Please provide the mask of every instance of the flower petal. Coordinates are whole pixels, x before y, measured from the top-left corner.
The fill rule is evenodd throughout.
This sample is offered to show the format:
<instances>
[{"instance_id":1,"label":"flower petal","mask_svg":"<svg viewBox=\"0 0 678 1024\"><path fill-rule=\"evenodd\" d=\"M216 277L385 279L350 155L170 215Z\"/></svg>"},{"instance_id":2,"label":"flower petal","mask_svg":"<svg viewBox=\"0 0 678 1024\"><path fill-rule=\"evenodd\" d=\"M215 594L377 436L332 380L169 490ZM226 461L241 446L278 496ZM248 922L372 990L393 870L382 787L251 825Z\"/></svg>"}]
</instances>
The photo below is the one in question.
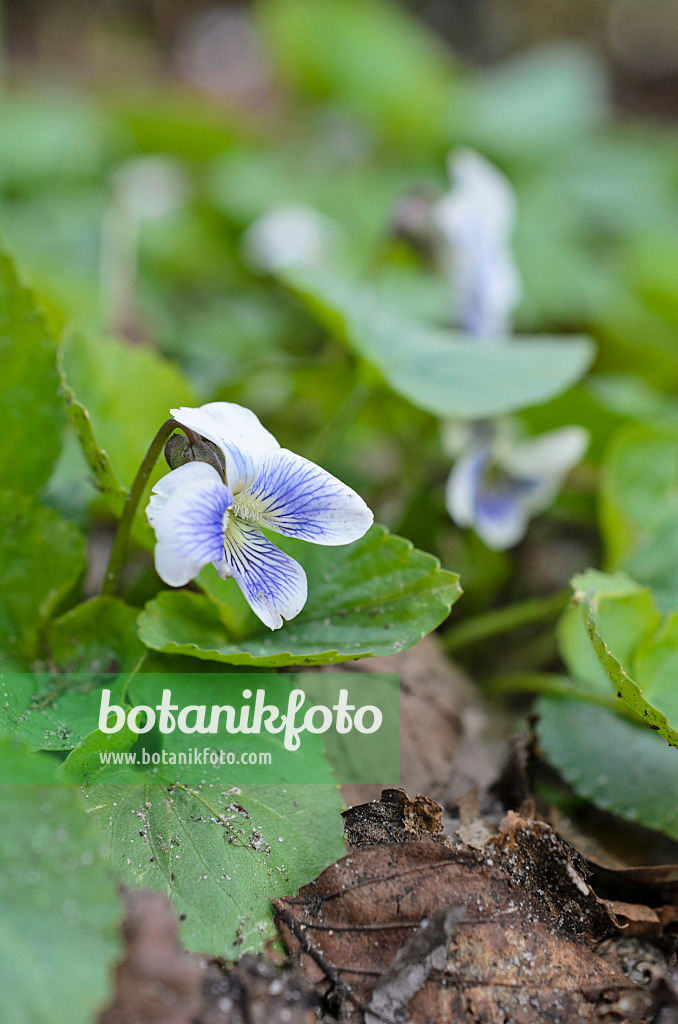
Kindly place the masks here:
<instances>
[{"instance_id":1,"label":"flower petal","mask_svg":"<svg viewBox=\"0 0 678 1024\"><path fill-rule=\"evenodd\" d=\"M498 444L495 451L497 460L502 467L513 476L528 477L543 475L560 482L573 467L583 458L589 443L589 432L580 426L571 426L550 431L537 436L525 438L506 445Z\"/></svg>"},{"instance_id":2,"label":"flower petal","mask_svg":"<svg viewBox=\"0 0 678 1024\"><path fill-rule=\"evenodd\" d=\"M445 502L448 513L459 527L472 527L475 523L475 515L476 501L480 480L489 460L489 447L484 445L467 450L456 460L448 478L445 495Z\"/></svg>"},{"instance_id":3,"label":"flower petal","mask_svg":"<svg viewBox=\"0 0 678 1024\"><path fill-rule=\"evenodd\" d=\"M215 402L196 408L184 407L170 410L177 422L220 446L224 453L226 464L226 484L235 495L253 483L266 456L280 448L278 441L265 429L252 411L235 403Z\"/></svg>"},{"instance_id":4,"label":"flower petal","mask_svg":"<svg viewBox=\"0 0 678 1024\"><path fill-rule=\"evenodd\" d=\"M253 486L237 496L235 510L240 517L252 521L283 535L330 546L350 543L364 535L373 522L373 514L359 495L346 485L314 463L285 449L281 449L266 459Z\"/></svg>"},{"instance_id":5,"label":"flower petal","mask_svg":"<svg viewBox=\"0 0 678 1024\"><path fill-rule=\"evenodd\" d=\"M149 522L153 527L167 501L177 489L186 487L188 483L193 484L198 480L212 481L216 478L218 482L222 483L218 473L212 466L202 462L194 462L185 464L165 475L154 485L146 513Z\"/></svg>"},{"instance_id":6,"label":"flower petal","mask_svg":"<svg viewBox=\"0 0 678 1024\"><path fill-rule=\"evenodd\" d=\"M525 534L531 515L537 511L537 503L544 498L552 497L551 487L538 477L523 480L511 478L490 462L491 452L487 445L471 449L457 460L448 479L446 494L446 504L449 514L460 527L472 527L485 544L494 550L504 550L517 544Z\"/></svg>"},{"instance_id":7,"label":"flower petal","mask_svg":"<svg viewBox=\"0 0 678 1024\"><path fill-rule=\"evenodd\" d=\"M253 611L263 623L273 629L279 629L283 624L283 619L291 619L301 611L307 599L307 582L305 573L301 565L270 542L256 525L241 521L236 515L231 514L224 538L224 564L217 569L222 576L229 574L233 576Z\"/></svg>"},{"instance_id":8,"label":"flower petal","mask_svg":"<svg viewBox=\"0 0 678 1024\"><path fill-rule=\"evenodd\" d=\"M170 586L182 586L194 578L203 567L211 562L222 563L224 551L224 514L233 502L232 494L222 482L216 470L204 463L188 463L171 472L157 484L147 510L147 516L156 533L155 564L158 575Z\"/></svg>"},{"instance_id":9,"label":"flower petal","mask_svg":"<svg viewBox=\"0 0 678 1024\"><path fill-rule=\"evenodd\" d=\"M525 499L526 495L522 490L520 484L516 482L515 487L507 486L503 489L491 490L479 493L477 500L474 527L475 531L488 547L497 551L506 550L516 545L526 533L530 518L530 504Z\"/></svg>"},{"instance_id":10,"label":"flower petal","mask_svg":"<svg viewBox=\"0 0 678 1024\"><path fill-rule=\"evenodd\" d=\"M433 208L433 219L445 247L444 256L454 296L458 320L463 328L478 339L499 340L510 332L511 314L520 297L520 279L510 246L516 211L515 193L508 179L494 166L472 150L458 149L450 156L449 165L452 188Z\"/></svg>"}]
</instances>

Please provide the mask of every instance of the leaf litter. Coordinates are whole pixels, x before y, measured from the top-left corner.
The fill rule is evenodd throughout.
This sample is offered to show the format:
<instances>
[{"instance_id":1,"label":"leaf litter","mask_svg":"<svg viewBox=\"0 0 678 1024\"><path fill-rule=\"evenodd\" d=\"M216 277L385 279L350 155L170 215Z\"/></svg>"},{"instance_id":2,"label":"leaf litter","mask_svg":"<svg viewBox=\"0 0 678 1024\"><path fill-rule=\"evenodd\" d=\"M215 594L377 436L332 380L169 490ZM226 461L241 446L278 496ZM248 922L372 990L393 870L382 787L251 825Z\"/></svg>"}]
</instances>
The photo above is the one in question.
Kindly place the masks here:
<instances>
[{"instance_id":1,"label":"leaf litter","mask_svg":"<svg viewBox=\"0 0 678 1024\"><path fill-rule=\"evenodd\" d=\"M605 1019L599 1011L623 993L639 1007L635 1019L642 1020L648 1005L647 994L591 949L593 942L618 926L612 914L585 882L586 867L577 853L561 841L546 823L527 821L509 813L497 835L490 838L482 852L465 844L448 845L430 838L358 848L326 870L294 898L275 901L283 941L342 1021L373 1023L377 1011L383 1023L509 1021L519 1024L550 1020L556 1024Z\"/></svg>"},{"instance_id":2,"label":"leaf litter","mask_svg":"<svg viewBox=\"0 0 678 1024\"><path fill-rule=\"evenodd\" d=\"M513 739L507 764L491 786L486 762L461 773L471 785L464 793L458 772L470 739L462 716L448 715L458 741L453 762L447 762L446 810L428 795L409 798L403 790L385 790L379 799L353 806L343 813L349 852L293 896L274 900L276 923L290 957L286 960L271 946L260 956L243 955L235 964L183 952L176 944L176 927L167 959L187 958L195 1000L174 1018L167 1013L166 988L181 978L188 965L155 978L156 1007L140 1013L138 1005L102 1018L99 1024L280 1024L288 1021L363 1024L605 1024L678 1024L678 967L675 954L678 870L674 864L630 865L590 849L565 822L537 820L527 764L532 754L527 735ZM118 969L113 1010L120 999L122 968L139 956L127 936L127 958Z\"/></svg>"}]
</instances>

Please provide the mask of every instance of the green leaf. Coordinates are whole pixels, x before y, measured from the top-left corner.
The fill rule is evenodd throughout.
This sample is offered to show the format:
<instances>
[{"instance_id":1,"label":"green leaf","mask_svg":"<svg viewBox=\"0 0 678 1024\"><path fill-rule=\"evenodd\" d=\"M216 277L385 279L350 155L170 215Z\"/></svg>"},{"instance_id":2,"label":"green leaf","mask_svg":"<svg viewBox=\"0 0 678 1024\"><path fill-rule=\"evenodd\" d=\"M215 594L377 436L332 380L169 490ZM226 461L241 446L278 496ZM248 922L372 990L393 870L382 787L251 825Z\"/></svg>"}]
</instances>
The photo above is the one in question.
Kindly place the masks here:
<instances>
[{"instance_id":1,"label":"green leaf","mask_svg":"<svg viewBox=\"0 0 678 1024\"><path fill-rule=\"evenodd\" d=\"M0 177L4 189L16 190L21 196L26 189L51 190L52 200L58 198L62 183L70 178L84 184L91 175L102 176L104 151L107 143L107 125L93 96L74 90L56 90L45 83L46 87L4 92L0 99ZM43 223L45 236L53 234L57 226L51 222L49 232ZM21 146L16 145L17 138L21 138Z\"/></svg>"},{"instance_id":2,"label":"green leaf","mask_svg":"<svg viewBox=\"0 0 678 1024\"><path fill-rule=\"evenodd\" d=\"M537 703L539 744L544 756L573 788L577 794L624 819L664 833L678 840L678 805L675 800L678 789L678 753L652 732L622 718L610 710L577 701L543 697Z\"/></svg>"},{"instance_id":3,"label":"green leaf","mask_svg":"<svg viewBox=\"0 0 678 1024\"><path fill-rule=\"evenodd\" d=\"M5 488L36 495L47 481L60 450L65 419L58 390L59 380L56 364L56 347L31 293L18 282L13 260L0 250L0 399L3 411L2 442L0 449L0 478Z\"/></svg>"},{"instance_id":4,"label":"green leaf","mask_svg":"<svg viewBox=\"0 0 678 1024\"><path fill-rule=\"evenodd\" d=\"M193 394L178 368L149 348L134 346L107 338L98 338L72 333L65 339L61 355L64 376L70 390L67 397L71 404L75 400L88 411L92 426L87 430L83 425L81 412L71 413L80 423L81 433L85 439L84 450L89 459L101 459L101 448L108 453L108 461L96 476L98 481L104 480L113 488L115 479L128 488L150 444L161 425L169 418L170 407L196 404ZM163 471L158 467L156 477ZM91 446L96 436L96 447Z\"/></svg>"},{"instance_id":5,"label":"green leaf","mask_svg":"<svg viewBox=\"0 0 678 1024\"><path fill-rule=\"evenodd\" d=\"M456 111L455 82L451 60L435 37L427 32L422 24L391 3L379 0L268 0L257 7L267 36L285 78L298 88L351 110L356 117L389 136L408 142L448 146Z\"/></svg>"},{"instance_id":6,"label":"green leaf","mask_svg":"<svg viewBox=\"0 0 678 1024\"><path fill-rule=\"evenodd\" d=\"M613 602L608 611L614 616L615 589L623 594L623 573L612 578L611 590L607 591L606 577L601 574L595 574L598 579L598 590L590 586L594 574L588 573L582 578L575 577L576 597L582 604L586 626L596 654L615 688L618 698L635 713L653 730L658 732L673 746L678 747L678 734L674 725L678 726L678 699L667 694L665 685L658 690L658 669L671 651L671 639L678 636L673 624L669 630L659 634L660 656L657 660L657 640L648 638L643 645L645 662L635 664L643 674L637 675L638 683L621 664L618 647L613 652L607 635L601 632L600 615L600 601ZM637 585L627 579L625 592ZM583 579L588 591L581 589L578 581ZM628 662L629 671L633 671L633 663ZM673 721L668 719L665 708Z\"/></svg>"},{"instance_id":7,"label":"green leaf","mask_svg":"<svg viewBox=\"0 0 678 1024\"><path fill-rule=\"evenodd\" d=\"M95 597L78 605L51 623L47 633L47 642L53 663L63 672L87 672L111 675L125 675L134 671L145 653L144 648L138 639L135 624L138 611L119 599L111 597Z\"/></svg>"},{"instance_id":8,"label":"green leaf","mask_svg":"<svg viewBox=\"0 0 678 1024\"><path fill-rule=\"evenodd\" d=\"M378 370L392 389L417 406L437 416L458 419L474 419L499 415L541 403L566 390L586 373L594 354L593 344L585 337L550 338L546 337L497 339L497 344L474 344L458 332L450 331L412 320L385 307L366 291L319 272L286 274L285 280L324 325L343 339L361 356Z\"/></svg>"},{"instance_id":9,"label":"green leaf","mask_svg":"<svg viewBox=\"0 0 678 1024\"><path fill-rule=\"evenodd\" d=\"M89 413L83 404L77 399L74 391L68 382L62 366L61 371L61 391L65 402L68 419L73 428L85 458L100 492L105 497L116 514L120 514L127 492L118 482L110 462L107 452L100 448L95 438ZM61 357L58 364L62 365Z\"/></svg>"},{"instance_id":10,"label":"green leaf","mask_svg":"<svg viewBox=\"0 0 678 1024\"><path fill-rule=\"evenodd\" d=\"M479 146L485 151L502 157L522 160L540 158L567 149L602 122L605 112L605 71L600 61L588 49L567 43L532 50L488 72L473 77L462 100L461 117L463 121L460 132L467 144Z\"/></svg>"},{"instance_id":11,"label":"green leaf","mask_svg":"<svg viewBox=\"0 0 678 1024\"><path fill-rule=\"evenodd\" d=\"M73 787L0 786L0 860L4 866L0 879L0 1019L10 1024L89 1024L108 999L111 967L120 953L117 929L120 913L114 882L99 838L82 810Z\"/></svg>"},{"instance_id":12,"label":"green leaf","mask_svg":"<svg viewBox=\"0 0 678 1024\"><path fill-rule=\"evenodd\" d=\"M678 668L678 612L674 612L666 618L654 636L647 639L638 646L633 663L634 675L643 691L652 699L652 703L665 715L676 731L678 731L678 687L676 683Z\"/></svg>"},{"instance_id":13,"label":"green leaf","mask_svg":"<svg viewBox=\"0 0 678 1024\"><path fill-rule=\"evenodd\" d=\"M232 634L226 624L234 621L227 590L235 587L233 580L226 581L223 605L217 602L216 584L209 589L212 600L184 591L162 591L139 616L139 636L150 649L239 665L273 666L334 663L364 657L393 654L410 647L442 622L461 593L457 575L441 569L437 558L413 548L408 541L388 533L384 527L374 526L363 539L353 544L331 549L275 538L286 551L303 563L309 581L309 600L300 614L278 631L270 631L251 615L252 628L243 639Z\"/></svg>"},{"instance_id":14,"label":"green leaf","mask_svg":"<svg viewBox=\"0 0 678 1024\"><path fill-rule=\"evenodd\" d=\"M3 527L0 537L0 645L4 651L28 662L41 654L39 639L45 624L77 582L84 568L84 538L73 525L61 519L57 513L41 506L29 498L8 491L0 493L0 517Z\"/></svg>"},{"instance_id":15,"label":"green leaf","mask_svg":"<svg viewBox=\"0 0 678 1024\"><path fill-rule=\"evenodd\" d=\"M678 432L636 426L620 431L610 449L603 468L601 487L601 521L608 565L612 568L624 568L642 583L651 585L662 608L667 609L678 607Z\"/></svg>"},{"instance_id":16,"label":"green leaf","mask_svg":"<svg viewBox=\"0 0 678 1024\"><path fill-rule=\"evenodd\" d=\"M207 787L105 786L89 789L88 801L104 835L110 839L114 869L124 885L165 891L182 917L181 940L190 950L222 956L232 960L245 951L261 949L266 941L276 938L271 912L271 899L297 891L344 852L340 813L342 801L336 786Z\"/></svg>"},{"instance_id":17,"label":"green leaf","mask_svg":"<svg viewBox=\"0 0 678 1024\"><path fill-rule=\"evenodd\" d=\"M59 781L57 773L61 762L54 756L33 751L27 744L12 737L1 735L0 740L0 787L6 784L19 785L53 785ZM0 675L0 687L4 682L4 678Z\"/></svg>"},{"instance_id":18,"label":"green leaf","mask_svg":"<svg viewBox=\"0 0 678 1024\"><path fill-rule=\"evenodd\" d=\"M310 779L316 784L322 783L331 785L343 780L334 775L326 755L326 735L304 733L299 749L291 751L284 748L284 734L254 733L204 735L182 731L179 727L164 735L156 729L143 736L145 744L154 742L170 755L189 755L197 747L217 748L237 755L271 753L271 764L261 763L242 767L225 764L192 764L190 758L177 768L170 765L158 767L159 780L171 782L178 778L184 785L237 783L246 782L248 786L263 783L303 783ZM252 703L243 696L243 689L253 690L263 684L270 701L286 709L290 691L298 687L304 688L305 678L290 674L257 676L255 681L250 673L216 676L191 674L183 675L150 674L144 672L137 675L130 688L130 702L135 706L158 707L166 687L171 689L172 702L180 708L200 706L217 707L227 703L236 709L236 720L240 720L241 708ZM307 698L304 712L315 702ZM322 680L330 681L332 677L323 675ZM379 746L379 737L372 745Z\"/></svg>"},{"instance_id":19,"label":"green leaf","mask_svg":"<svg viewBox=\"0 0 678 1024\"><path fill-rule=\"evenodd\" d=\"M608 576L595 570L589 570L572 578L576 602L566 610L558 624L558 637L560 653L570 673L575 679L586 683L588 689L603 696L612 696L611 680L593 648L582 611L581 601L593 592L596 597L596 617L598 626L622 663L629 664L639 644L658 629L661 618L651 594L623 573Z\"/></svg>"},{"instance_id":20,"label":"green leaf","mask_svg":"<svg viewBox=\"0 0 678 1024\"><path fill-rule=\"evenodd\" d=\"M123 692L126 680L142 660L145 651L136 633L136 610L113 598L95 598L76 607L49 625L44 640L51 657L49 672L4 674L5 705L0 711L0 730L21 736L35 749L70 750L78 745L95 729L98 722L101 687L106 686Z\"/></svg>"},{"instance_id":21,"label":"green leaf","mask_svg":"<svg viewBox=\"0 0 678 1024\"><path fill-rule=\"evenodd\" d=\"M138 781L138 774L129 766L102 765L100 754L112 752L119 753L130 751L138 739L138 735L130 730L125 722L119 732L108 734L96 729L83 739L68 755L60 766L59 771L64 781L88 785L97 781L97 777L105 771L105 780L107 784L124 782L133 783Z\"/></svg>"}]
</instances>

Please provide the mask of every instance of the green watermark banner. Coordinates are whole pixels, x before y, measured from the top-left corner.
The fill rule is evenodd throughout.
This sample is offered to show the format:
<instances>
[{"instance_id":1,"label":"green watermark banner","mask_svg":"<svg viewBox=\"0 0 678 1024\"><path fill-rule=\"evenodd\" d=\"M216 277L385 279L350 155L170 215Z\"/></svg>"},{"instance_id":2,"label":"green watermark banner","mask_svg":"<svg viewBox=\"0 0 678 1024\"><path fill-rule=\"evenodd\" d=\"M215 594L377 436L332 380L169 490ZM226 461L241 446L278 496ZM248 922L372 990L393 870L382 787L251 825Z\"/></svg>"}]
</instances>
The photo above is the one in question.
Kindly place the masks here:
<instances>
[{"instance_id":1,"label":"green watermark banner","mask_svg":"<svg viewBox=\"0 0 678 1024\"><path fill-rule=\"evenodd\" d=\"M400 784L400 712L398 675L359 672L311 673L220 672L195 674L139 673L127 677L60 673L0 673L0 783L171 783L199 785L371 783L389 786Z\"/></svg>"}]
</instances>

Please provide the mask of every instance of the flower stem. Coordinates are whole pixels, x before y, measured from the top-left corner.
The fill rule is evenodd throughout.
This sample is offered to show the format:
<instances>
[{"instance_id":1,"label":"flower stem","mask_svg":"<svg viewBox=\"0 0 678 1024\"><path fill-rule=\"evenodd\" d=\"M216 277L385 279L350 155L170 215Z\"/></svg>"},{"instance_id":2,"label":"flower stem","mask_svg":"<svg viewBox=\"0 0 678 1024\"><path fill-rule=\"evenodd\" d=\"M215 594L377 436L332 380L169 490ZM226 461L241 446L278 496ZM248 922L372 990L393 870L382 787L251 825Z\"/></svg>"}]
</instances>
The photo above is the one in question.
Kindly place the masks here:
<instances>
[{"instance_id":1,"label":"flower stem","mask_svg":"<svg viewBox=\"0 0 678 1024\"><path fill-rule=\"evenodd\" d=\"M471 618L448 631L442 638L443 644L448 652L453 653L479 641L504 634L529 624L549 621L556 618L566 607L570 599L571 593L569 589L546 597L532 598L501 609L491 611Z\"/></svg>"},{"instance_id":2,"label":"flower stem","mask_svg":"<svg viewBox=\"0 0 678 1024\"><path fill-rule=\"evenodd\" d=\"M136 510L143 494L149 477L166 442L176 428L182 429L192 442L198 437L171 417L160 428L152 441L129 490L119 522L101 592L101 596L113 596L116 590L119 574L126 555L130 533Z\"/></svg>"},{"instance_id":3,"label":"flower stem","mask_svg":"<svg viewBox=\"0 0 678 1024\"><path fill-rule=\"evenodd\" d=\"M643 724L643 718L610 691L609 695L586 683L564 675L541 672L523 671L498 675L484 681L482 685L483 694L494 697L524 694L552 696L576 700L606 708L637 724Z\"/></svg>"}]
</instances>

